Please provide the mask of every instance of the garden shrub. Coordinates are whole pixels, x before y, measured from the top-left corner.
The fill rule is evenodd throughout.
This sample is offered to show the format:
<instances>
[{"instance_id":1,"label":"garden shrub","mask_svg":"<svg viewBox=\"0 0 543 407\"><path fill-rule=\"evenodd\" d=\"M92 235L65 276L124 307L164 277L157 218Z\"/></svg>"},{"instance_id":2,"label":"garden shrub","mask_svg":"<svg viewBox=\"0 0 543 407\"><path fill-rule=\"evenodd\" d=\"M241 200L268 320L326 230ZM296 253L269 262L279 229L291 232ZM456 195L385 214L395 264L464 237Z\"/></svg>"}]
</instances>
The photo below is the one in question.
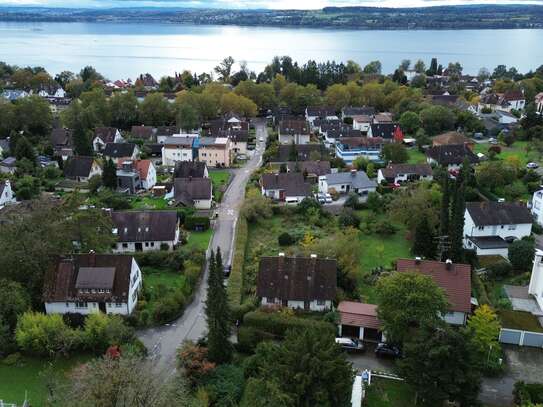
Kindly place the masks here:
<instances>
[{"instance_id":1,"label":"garden shrub","mask_svg":"<svg viewBox=\"0 0 543 407\"><path fill-rule=\"evenodd\" d=\"M523 406L532 403L543 403L543 384L533 383L526 383L523 381L519 381L515 383L513 391L514 400L516 405Z\"/></svg>"},{"instance_id":2,"label":"garden shrub","mask_svg":"<svg viewBox=\"0 0 543 407\"><path fill-rule=\"evenodd\" d=\"M228 407L238 405L243 393L245 379L244 376L243 369L237 365L226 364L217 367L209 376L206 381L206 387L210 396L213 405L219 407Z\"/></svg>"},{"instance_id":3,"label":"garden shrub","mask_svg":"<svg viewBox=\"0 0 543 407\"><path fill-rule=\"evenodd\" d=\"M273 334L262 331L252 327L246 326L241 326L238 330L237 338L238 338L236 347L238 351L249 354L254 352L258 344L266 340L272 340L277 338Z\"/></svg>"},{"instance_id":4,"label":"garden shrub","mask_svg":"<svg viewBox=\"0 0 543 407\"><path fill-rule=\"evenodd\" d=\"M302 318L285 314L280 312L272 312L254 311L246 314L244 317L243 321L245 325L280 337L284 336L287 330L297 328L316 328L330 331L332 335L335 333L335 327L329 323L317 320Z\"/></svg>"},{"instance_id":5,"label":"garden shrub","mask_svg":"<svg viewBox=\"0 0 543 407\"><path fill-rule=\"evenodd\" d=\"M281 246L289 246L295 243L295 239L287 232L284 232L278 236L278 244Z\"/></svg>"},{"instance_id":6,"label":"garden shrub","mask_svg":"<svg viewBox=\"0 0 543 407\"><path fill-rule=\"evenodd\" d=\"M373 229L376 234L383 235L391 235L395 234L398 230L398 228L393 224L389 221L385 219L376 223L373 227Z\"/></svg>"},{"instance_id":7,"label":"garden shrub","mask_svg":"<svg viewBox=\"0 0 543 407\"><path fill-rule=\"evenodd\" d=\"M500 261L493 264L489 266L489 270L490 276L497 279L501 279L506 277L510 275L512 272L512 265L508 262L504 261Z\"/></svg>"},{"instance_id":8,"label":"garden shrub","mask_svg":"<svg viewBox=\"0 0 543 407\"><path fill-rule=\"evenodd\" d=\"M185 220L184 225L187 230L200 231L208 230L210 226L210 219L207 217L194 216L190 216L185 218Z\"/></svg>"},{"instance_id":9,"label":"garden shrub","mask_svg":"<svg viewBox=\"0 0 543 407\"><path fill-rule=\"evenodd\" d=\"M120 345L132 342L135 338L135 334L134 330L126 325L121 317L117 315L107 315L100 313L93 313L88 316L85 322L83 333L83 341L86 347L91 350L98 353L102 353L111 346L116 345Z\"/></svg>"}]
</instances>

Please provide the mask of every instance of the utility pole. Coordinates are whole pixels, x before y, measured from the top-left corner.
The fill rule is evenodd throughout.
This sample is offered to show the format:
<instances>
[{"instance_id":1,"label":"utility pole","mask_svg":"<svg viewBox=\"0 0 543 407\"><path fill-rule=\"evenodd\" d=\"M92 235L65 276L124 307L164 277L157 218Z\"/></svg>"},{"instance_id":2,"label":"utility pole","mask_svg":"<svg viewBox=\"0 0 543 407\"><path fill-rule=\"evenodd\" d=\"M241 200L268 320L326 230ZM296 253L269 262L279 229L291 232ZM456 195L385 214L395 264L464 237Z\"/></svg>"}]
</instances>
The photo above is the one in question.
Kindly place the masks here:
<instances>
[{"instance_id":1,"label":"utility pole","mask_svg":"<svg viewBox=\"0 0 543 407\"><path fill-rule=\"evenodd\" d=\"M443 258L444 254L448 252L451 246L448 235L444 235L442 236L438 236L433 239L437 241L437 248L439 261L443 261L444 259Z\"/></svg>"}]
</instances>

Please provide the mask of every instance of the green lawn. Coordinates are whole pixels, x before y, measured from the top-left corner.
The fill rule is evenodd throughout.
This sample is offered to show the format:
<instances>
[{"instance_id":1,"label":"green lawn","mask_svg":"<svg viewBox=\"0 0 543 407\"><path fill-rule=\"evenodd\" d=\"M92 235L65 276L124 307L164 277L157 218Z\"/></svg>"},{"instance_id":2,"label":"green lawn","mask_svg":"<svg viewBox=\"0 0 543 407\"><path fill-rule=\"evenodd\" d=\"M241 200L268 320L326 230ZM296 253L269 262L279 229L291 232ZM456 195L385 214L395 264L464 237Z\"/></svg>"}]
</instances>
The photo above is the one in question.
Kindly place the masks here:
<instances>
[{"instance_id":1,"label":"green lawn","mask_svg":"<svg viewBox=\"0 0 543 407\"><path fill-rule=\"evenodd\" d=\"M192 245L201 250L206 251L213 233L211 228L207 230L202 232L197 232L193 231L189 232L187 245Z\"/></svg>"},{"instance_id":2,"label":"green lawn","mask_svg":"<svg viewBox=\"0 0 543 407\"><path fill-rule=\"evenodd\" d=\"M414 405L414 394L412 390L405 382L380 378L372 378L372 383L367 389L365 400L363 402L363 407L410 407Z\"/></svg>"},{"instance_id":3,"label":"green lawn","mask_svg":"<svg viewBox=\"0 0 543 407\"><path fill-rule=\"evenodd\" d=\"M131 204L133 209L146 209L163 210L169 208L168 203L163 197L157 197L145 196L141 197L137 196L131 200Z\"/></svg>"},{"instance_id":4,"label":"green lawn","mask_svg":"<svg viewBox=\"0 0 543 407\"><path fill-rule=\"evenodd\" d=\"M23 357L19 363L13 366L8 366L0 361L0 399L8 403L13 403L22 404L25 397L25 392L27 392L29 401L32 406L44 406L47 395L47 390L46 385L49 378L59 377L61 381L66 379L66 374L74 367L89 360L93 357L89 355L80 355L72 358L66 359L49 360Z\"/></svg>"},{"instance_id":5,"label":"green lawn","mask_svg":"<svg viewBox=\"0 0 543 407\"><path fill-rule=\"evenodd\" d=\"M411 148L407 149L409 158L408 161L409 164L416 164L427 163L425 154L419 151L419 149L415 147L416 148Z\"/></svg>"},{"instance_id":6,"label":"green lawn","mask_svg":"<svg viewBox=\"0 0 543 407\"><path fill-rule=\"evenodd\" d=\"M230 172L226 170L221 170L215 171L209 171L209 176L212 181L213 187L213 191L214 197L216 202L220 202L222 200L222 196L227 185L230 177Z\"/></svg>"},{"instance_id":7,"label":"green lawn","mask_svg":"<svg viewBox=\"0 0 543 407\"><path fill-rule=\"evenodd\" d=\"M501 159L506 159L509 157L517 157L519 160L521 165L524 166L529 162L533 161L536 162L542 162L539 155L536 151L529 152L526 150L528 143L524 141L517 141L509 147L500 144L501 152L497 157ZM482 153L486 155L488 152L488 150L492 145L488 143L476 143L474 149L474 153Z\"/></svg>"}]
</instances>

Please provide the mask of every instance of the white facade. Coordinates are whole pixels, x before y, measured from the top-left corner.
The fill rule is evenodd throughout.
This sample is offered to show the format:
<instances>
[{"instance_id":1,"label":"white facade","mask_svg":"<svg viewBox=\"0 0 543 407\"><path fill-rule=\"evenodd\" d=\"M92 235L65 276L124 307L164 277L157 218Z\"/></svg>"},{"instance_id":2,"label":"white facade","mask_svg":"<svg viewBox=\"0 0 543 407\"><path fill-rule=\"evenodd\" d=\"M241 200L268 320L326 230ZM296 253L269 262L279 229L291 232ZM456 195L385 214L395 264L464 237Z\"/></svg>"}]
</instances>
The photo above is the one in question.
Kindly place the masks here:
<instances>
[{"instance_id":1,"label":"white facade","mask_svg":"<svg viewBox=\"0 0 543 407\"><path fill-rule=\"evenodd\" d=\"M537 191L533 194L531 208L531 212L534 217L534 219L539 225L543 226L543 190L538 190L540 191Z\"/></svg>"},{"instance_id":2,"label":"white facade","mask_svg":"<svg viewBox=\"0 0 543 407\"><path fill-rule=\"evenodd\" d=\"M539 306L542 311L543 309L543 251L539 250L536 250L530 282L528 291L535 299Z\"/></svg>"},{"instance_id":3,"label":"white facade","mask_svg":"<svg viewBox=\"0 0 543 407\"><path fill-rule=\"evenodd\" d=\"M289 145L293 143L296 144L309 144L310 142L310 135L308 134L296 134L292 135L288 134L281 134L279 131L279 143L282 144L287 144Z\"/></svg>"},{"instance_id":4,"label":"white facade","mask_svg":"<svg viewBox=\"0 0 543 407\"><path fill-rule=\"evenodd\" d=\"M201 199L197 199L193 200L193 205L195 209L211 209L212 205L212 199L205 199L199 200Z\"/></svg>"},{"instance_id":5,"label":"white facade","mask_svg":"<svg viewBox=\"0 0 543 407\"><path fill-rule=\"evenodd\" d=\"M231 140L230 148L231 152L235 155L247 155L248 152L247 147L247 142L245 141L237 141Z\"/></svg>"},{"instance_id":6,"label":"white facade","mask_svg":"<svg viewBox=\"0 0 543 407\"><path fill-rule=\"evenodd\" d=\"M328 182L327 176L319 176L318 186L319 192L324 194L329 193L333 190L340 194L347 194L352 192L356 193L360 195L366 195L370 193L376 191L376 186L370 186L362 188L355 188L352 184L348 182L334 183Z\"/></svg>"},{"instance_id":7,"label":"white facade","mask_svg":"<svg viewBox=\"0 0 543 407\"><path fill-rule=\"evenodd\" d=\"M117 242L115 248L111 249L113 253L120 254L140 252L159 251L162 245L167 245L170 251L179 243L179 230L177 227L175 237L174 241L156 241L134 242Z\"/></svg>"},{"instance_id":8,"label":"white facade","mask_svg":"<svg viewBox=\"0 0 543 407\"><path fill-rule=\"evenodd\" d=\"M467 314L463 312L455 311L450 311L440 317L447 323L451 325L455 325L462 326L466 324L467 322Z\"/></svg>"},{"instance_id":9,"label":"white facade","mask_svg":"<svg viewBox=\"0 0 543 407\"><path fill-rule=\"evenodd\" d=\"M371 127L371 121L367 119L363 119L355 117L354 119L353 117L353 125L352 125L354 130L358 130L366 134L370 131Z\"/></svg>"},{"instance_id":10,"label":"white facade","mask_svg":"<svg viewBox=\"0 0 543 407\"><path fill-rule=\"evenodd\" d=\"M16 201L15 197L11 188L10 181L6 180L4 184L4 187L2 192L0 195L0 208L2 208L6 205L11 203L15 203Z\"/></svg>"},{"instance_id":11,"label":"white facade","mask_svg":"<svg viewBox=\"0 0 543 407\"><path fill-rule=\"evenodd\" d=\"M397 175L396 173L393 184L398 184L408 182L410 181L409 177L412 175L416 175L418 174L402 173L398 173ZM386 181L386 178L383 173L383 169L378 169L377 181L380 185L382 181ZM432 175L429 176L421 176L420 175L419 180L425 180L430 181L434 180Z\"/></svg>"},{"instance_id":12,"label":"white facade","mask_svg":"<svg viewBox=\"0 0 543 407\"><path fill-rule=\"evenodd\" d=\"M497 225L493 225L477 226L470 215L468 210L466 210L465 217L464 236L473 236L478 237L493 236L497 236L507 240L512 238L515 240L524 238L531 235L532 225L531 223L527 224ZM466 245L468 239L465 239L465 247L468 248Z\"/></svg>"},{"instance_id":13,"label":"white facade","mask_svg":"<svg viewBox=\"0 0 543 407\"><path fill-rule=\"evenodd\" d=\"M290 204L297 204L303 201L307 197L305 196L289 195L285 193L283 189L265 189L261 186L261 191L262 195L269 198L277 201L282 200Z\"/></svg>"},{"instance_id":14,"label":"white facade","mask_svg":"<svg viewBox=\"0 0 543 407\"><path fill-rule=\"evenodd\" d=\"M308 309L312 311L323 311L328 310L332 308L332 300L313 300L307 302L307 308L306 307L306 302L302 300L303 301L291 300L287 300L287 307L292 309ZM282 305L283 301L278 298L269 298L263 297L261 300L261 304L264 306Z\"/></svg>"},{"instance_id":15,"label":"white facade","mask_svg":"<svg viewBox=\"0 0 543 407\"><path fill-rule=\"evenodd\" d=\"M141 181L141 185L143 189L148 190L152 189L156 184L157 182L157 178L156 169L152 162L151 162L148 169L147 176L146 178L140 177Z\"/></svg>"},{"instance_id":16,"label":"white facade","mask_svg":"<svg viewBox=\"0 0 543 407\"><path fill-rule=\"evenodd\" d=\"M162 149L162 161L163 165L168 166L175 166L176 162L189 161L193 161L193 152L192 147L184 146L165 145Z\"/></svg>"},{"instance_id":17,"label":"white facade","mask_svg":"<svg viewBox=\"0 0 543 407\"><path fill-rule=\"evenodd\" d=\"M105 145L107 144L106 141L101 139L100 137L96 136L93 140L93 147L94 151L98 152L104 149ZM125 141L118 129L117 128L114 139L112 142L115 143L121 143Z\"/></svg>"},{"instance_id":18,"label":"white facade","mask_svg":"<svg viewBox=\"0 0 543 407\"><path fill-rule=\"evenodd\" d=\"M117 303L109 302L105 302L106 310L106 314L130 315L133 311L137 303L139 293L142 287L142 273L134 258L132 260L132 264L130 278L130 285L128 288L128 298L127 302L121 302ZM99 302L70 301L64 302L53 302L45 303L45 309L47 314L56 314L77 313L85 315L99 312Z\"/></svg>"}]
</instances>

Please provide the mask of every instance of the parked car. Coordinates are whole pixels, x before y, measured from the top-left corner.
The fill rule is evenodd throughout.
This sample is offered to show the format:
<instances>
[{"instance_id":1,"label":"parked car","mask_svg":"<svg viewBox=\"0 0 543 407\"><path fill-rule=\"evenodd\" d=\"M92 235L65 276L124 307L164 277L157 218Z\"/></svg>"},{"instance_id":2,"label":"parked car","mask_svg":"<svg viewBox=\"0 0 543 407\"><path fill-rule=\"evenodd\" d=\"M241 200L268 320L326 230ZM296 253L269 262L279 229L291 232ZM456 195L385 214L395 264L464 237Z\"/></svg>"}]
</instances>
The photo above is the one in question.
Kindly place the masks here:
<instances>
[{"instance_id":1,"label":"parked car","mask_svg":"<svg viewBox=\"0 0 543 407\"><path fill-rule=\"evenodd\" d=\"M233 268L229 265L225 266L224 267L223 272L225 277L229 277L229 276L231 272L231 268Z\"/></svg>"},{"instance_id":2,"label":"parked car","mask_svg":"<svg viewBox=\"0 0 543 407\"><path fill-rule=\"evenodd\" d=\"M325 203L327 203L328 204L333 202L333 200L331 194L327 193L324 194Z\"/></svg>"},{"instance_id":3,"label":"parked car","mask_svg":"<svg viewBox=\"0 0 543 407\"><path fill-rule=\"evenodd\" d=\"M539 165L537 163L533 162L529 162L526 166L527 169L535 169L539 168Z\"/></svg>"},{"instance_id":4,"label":"parked car","mask_svg":"<svg viewBox=\"0 0 543 407\"><path fill-rule=\"evenodd\" d=\"M400 357L401 353L399 349L395 346L382 342L377 345L377 346L375 350L375 355L379 357L389 357L396 358Z\"/></svg>"},{"instance_id":5,"label":"parked car","mask_svg":"<svg viewBox=\"0 0 543 407\"><path fill-rule=\"evenodd\" d=\"M364 344L360 341L355 339L345 338L344 338L339 337L335 339L336 343L337 344L341 346L342 348L348 351L360 352L364 350Z\"/></svg>"},{"instance_id":6,"label":"parked car","mask_svg":"<svg viewBox=\"0 0 543 407\"><path fill-rule=\"evenodd\" d=\"M259 140L259 142L262 142L260 143L264 142L264 138L262 137L260 137Z\"/></svg>"},{"instance_id":7,"label":"parked car","mask_svg":"<svg viewBox=\"0 0 543 407\"><path fill-rule=\"evenodd\" d=\"M489 141L489 143L493 145L497 145L498 143L497 139L495 138L490 138Z\"/></svg>"}]
</instances>

